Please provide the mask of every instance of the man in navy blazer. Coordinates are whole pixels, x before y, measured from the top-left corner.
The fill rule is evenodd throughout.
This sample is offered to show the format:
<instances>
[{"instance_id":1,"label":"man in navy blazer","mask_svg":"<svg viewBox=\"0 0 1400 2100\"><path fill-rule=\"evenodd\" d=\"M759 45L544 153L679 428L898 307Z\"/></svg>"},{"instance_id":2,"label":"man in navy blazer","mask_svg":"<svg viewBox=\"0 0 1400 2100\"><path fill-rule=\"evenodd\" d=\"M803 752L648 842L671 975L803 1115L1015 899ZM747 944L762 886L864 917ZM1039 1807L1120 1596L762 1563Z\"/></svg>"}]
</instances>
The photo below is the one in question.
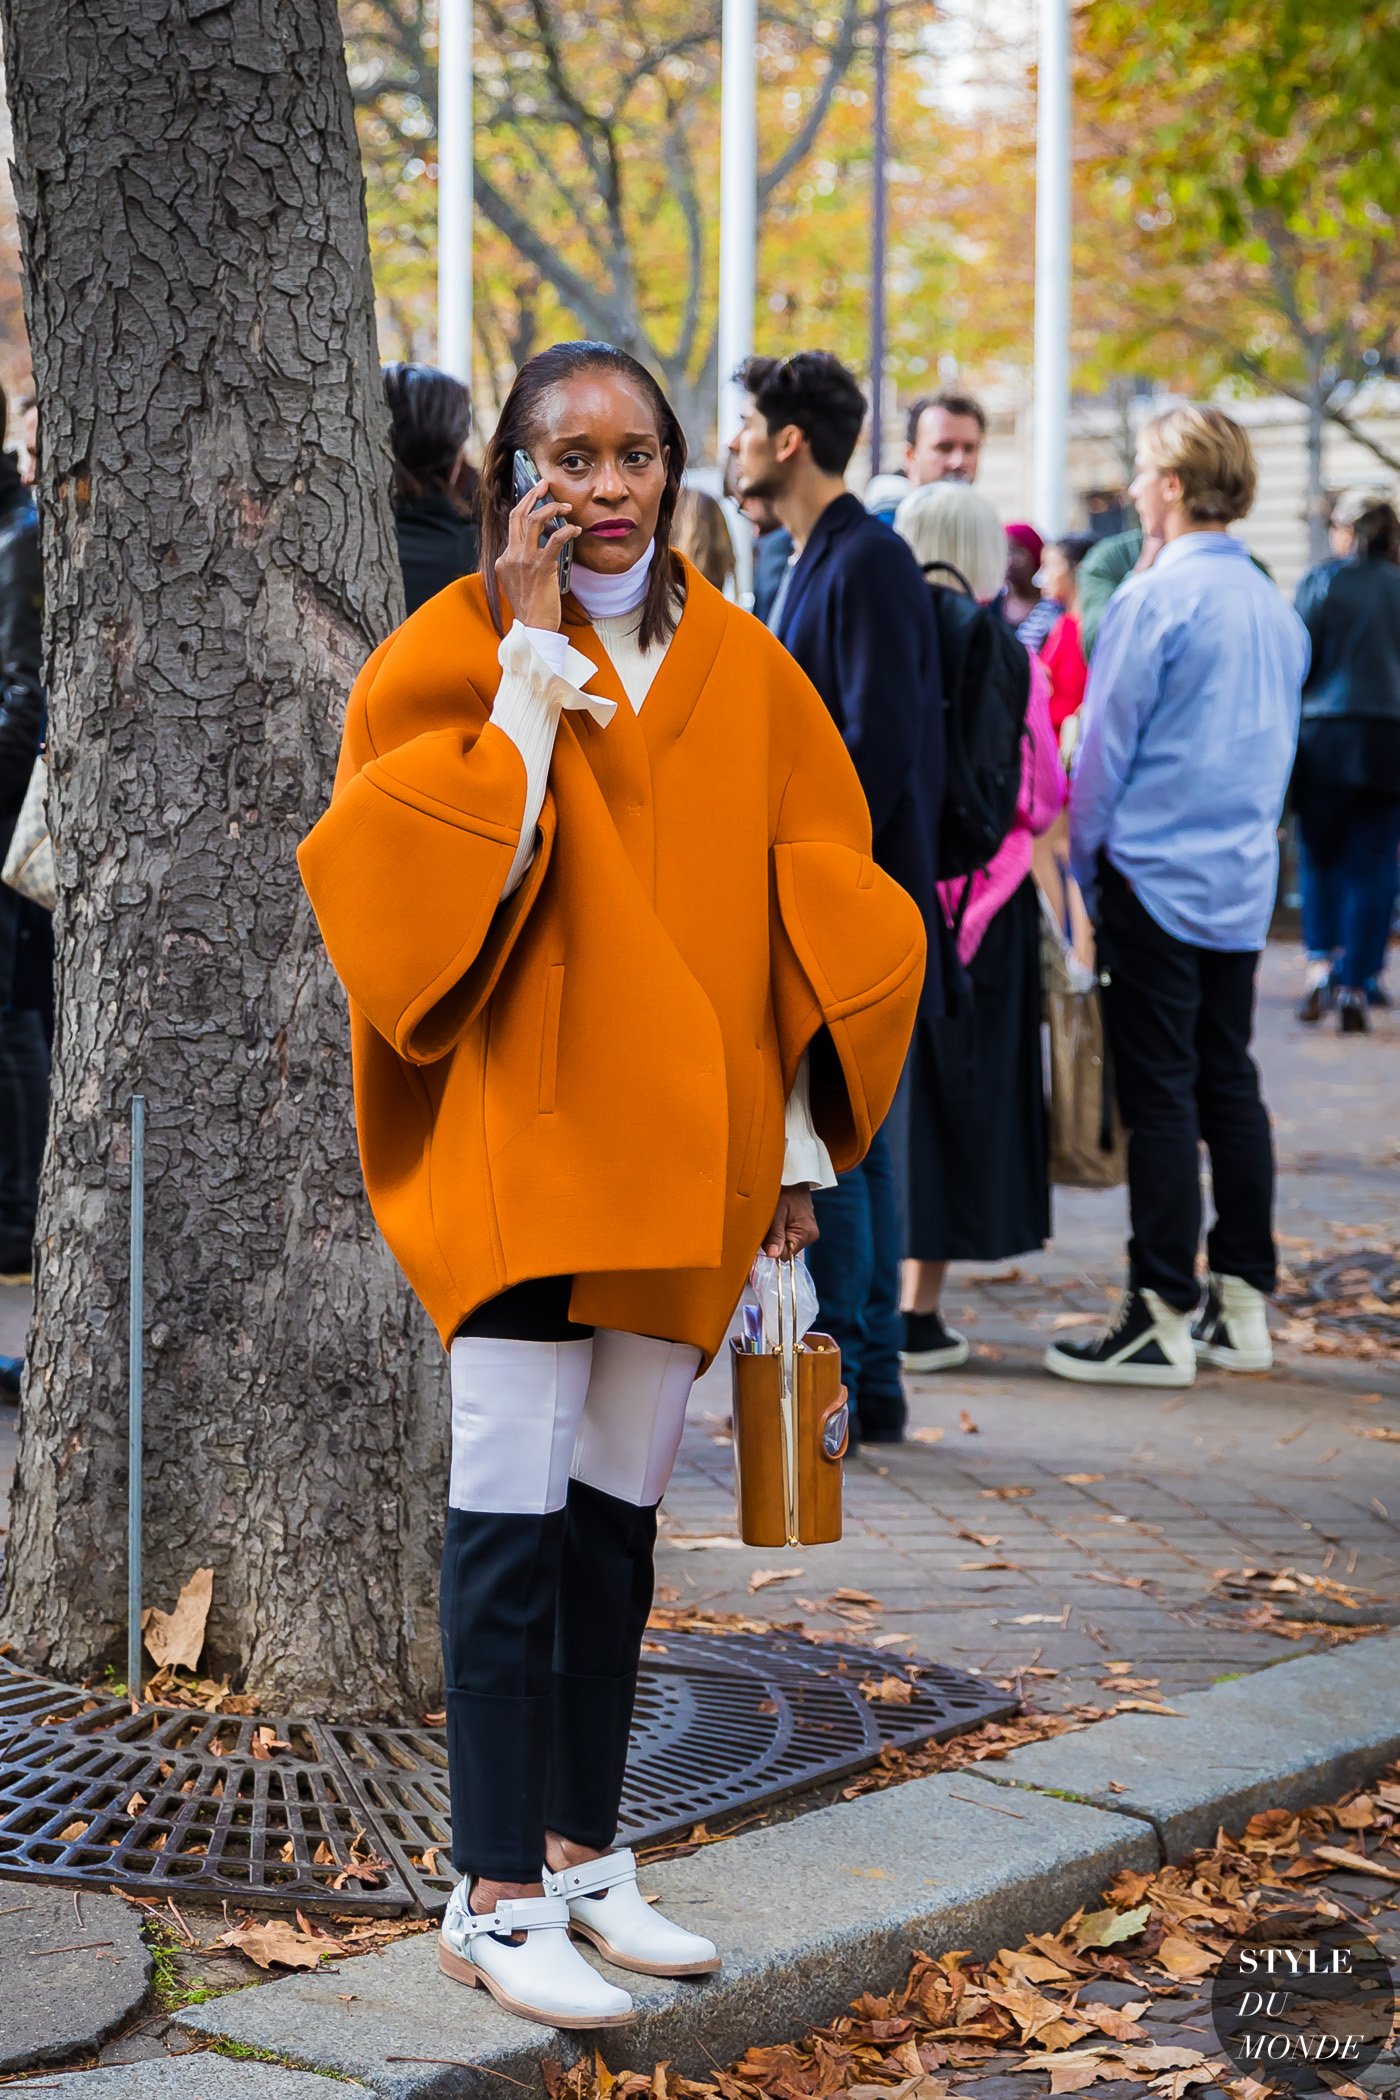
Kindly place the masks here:
<instances>
[{"instance_id":1,"label":"man in navy blazer","mask_svg":"<svg viewBox=\"0 0 1400 2100\"><path fill-rule=\"evenodd\" d=\"M929 589L908 546L845 489L844 475L864 421L867 403L855 378L828 352L801 352L787 359L752 358L736 374L748 394L745 419L730 444L738 496L767 498L794 539L794 554L766 622L806 671L844 734L871 809L874 859L919 903L930 936L923 1014L932 1018L943 1011L943 922L935 888L938 824L944 781L943 711L936 628ZM808 1255L826 1329L838 1343L861 1434L869 1441L899 1441L906 1410L900 1375L901 1191L906 1172L899 1103L862 1164L814 1197L821 1238Z\"/></svg>"}]
</instances>

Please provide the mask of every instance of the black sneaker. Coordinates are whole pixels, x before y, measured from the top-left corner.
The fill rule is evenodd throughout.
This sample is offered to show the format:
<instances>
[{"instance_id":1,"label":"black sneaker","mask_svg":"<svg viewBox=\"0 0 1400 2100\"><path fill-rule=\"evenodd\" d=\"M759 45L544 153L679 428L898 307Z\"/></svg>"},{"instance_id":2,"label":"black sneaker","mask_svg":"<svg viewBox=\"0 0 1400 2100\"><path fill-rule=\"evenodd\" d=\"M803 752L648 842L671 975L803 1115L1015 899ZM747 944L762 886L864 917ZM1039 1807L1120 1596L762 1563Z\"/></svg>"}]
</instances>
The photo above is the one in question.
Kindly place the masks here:
<instances>
[{"instance_id":1,"label":"black sneaker","mask_svg":"<svg viewBox=\"0 0 1400 2100\"><path fill-rule=\"evenodd\" d=\"M1191 1329L1191 1315L1171 1307L1151 1289L1130 1287L1125 1293L1111 1326L1097 1340L1081 1342L1059 1341L1046 1350L1043 1366L1054 1375L1077 1382L1168 1387L1192 1385L1196 1372L1196 1354Z\"/></svg>"},{"instance_id":2,"label":"black sneaker","mask_svg":"<svg viewBox=\"0 0 1400 2100\"><path fill-rule=\"evenodd\" d=\"M901 1353L901 1363L905 1370L913 1372L936 1372L955 1368L967 1362L970 1355L970 1343L965 1336L947 1326L938 1311L926 1313L905 1313L905 1345Z\"/></svg>"},{"instance_id":3,"label":"black sneaker","mask_svg":"<svg viewBox=\"0 0 1400 2100\"><path fill-rule=\"evenodd\" d=\"M1339 1032L1344 1035L1367 1033L1371 1032L1372 1025L1368 1003L1364 992L1351 988L1343 988L1338 992L1336 1003Z\"/></svg>"},{"instance_id":4,"label":"black sneaker","mask_svg":"<svg viewBox=\"0 0 1400 2100\"><path fill-rule=\"evenodd\" d=\"M1309 978L1304 995L1295 1011L1298 1020L1309 1025L1318 1023L1325 1012L1330 1011L1335 1003L1337 989L1332 979L1328 964L1310 965Z\"/></svg>"}]
</instances>

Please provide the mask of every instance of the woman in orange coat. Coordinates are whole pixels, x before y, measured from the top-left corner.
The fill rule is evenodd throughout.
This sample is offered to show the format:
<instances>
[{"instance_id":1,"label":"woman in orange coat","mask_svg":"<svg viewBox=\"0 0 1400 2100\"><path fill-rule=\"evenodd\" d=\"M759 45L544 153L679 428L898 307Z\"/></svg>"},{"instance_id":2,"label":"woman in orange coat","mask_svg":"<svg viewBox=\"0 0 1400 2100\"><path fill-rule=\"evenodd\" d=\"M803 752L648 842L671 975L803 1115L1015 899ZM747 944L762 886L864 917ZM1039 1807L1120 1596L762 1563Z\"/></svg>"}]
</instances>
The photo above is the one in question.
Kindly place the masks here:
<instances>
[{"instance_id":1,"label":"woman in orange coat","mask_svg":"<svg viewBox=\"0 0 1400 2100\"><path fill-rule=\"evenodd\" d=\"M615 1835L641 1640L650 1603L656 1520L695 1374L720 1346L756 1250L796 1249L814 1236L809 1189L860 1158L890 1105L913 1023L924 957L917 909L871 862L869 818L850 758L818 696L783 648L670 548L686 445L674 413L645 368L609 345L570 343L530 360L507 398L483 471L483 571L434 597L372 656L352 692L332 804L299 849L302 874L349 1001L359 1144L375 1218L451 1353L453 1441L442 1589L454 1862L461 1877L443 1925L442 1966L529 2017L580 2027L628 2020L632 2001L581 1960L567 1935L583 1932L619 1967L691 1975L719 1965L715 1948L647 1907ZM516 503L511 463L528 451L544 479ZM573 587L561 601L556 553L573 542Z\"/></svg>"}]
</instances>

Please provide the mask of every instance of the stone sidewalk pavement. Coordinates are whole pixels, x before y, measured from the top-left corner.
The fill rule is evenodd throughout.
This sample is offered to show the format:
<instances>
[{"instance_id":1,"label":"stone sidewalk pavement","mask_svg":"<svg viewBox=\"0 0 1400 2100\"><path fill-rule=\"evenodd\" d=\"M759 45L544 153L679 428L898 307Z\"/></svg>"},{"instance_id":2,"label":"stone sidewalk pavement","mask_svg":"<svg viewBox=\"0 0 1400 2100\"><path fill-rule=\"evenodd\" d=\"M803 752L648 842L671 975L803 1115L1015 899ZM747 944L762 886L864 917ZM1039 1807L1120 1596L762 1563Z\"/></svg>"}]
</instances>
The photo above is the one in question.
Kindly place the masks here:
<instances>
[{"instance_id":1,"label":"stone sidewalk pavement","mask_svg":"<svg viewBox=\"0 0 1400 2100\"><path fill-rule=\"evenodd\" d=\"M910 1381L912 1442L868 1451L847 1469L847 1534L841 1545L782 1554L700 1542L735 1532L727 1425L727 1367L720 1361L699 1391L666 1507L660 1574L667 1602L865 1637L901 1636L889 1646L1004 1679L1027 1667L1058 1674L1025 1678L1024 1689L1044 1705L1116 1701L1106 1678L1150 1676L1146 1699L1205 1687L1220 1676L1300 1654L1327 1635L1288 1636L1276 1619L1394 1619L1400 1602L1400 1357L1353 1363L1285 1348L1272 1376L1243 1378L1208 1371L1185 1393L1079 1388L1046 1376L1039 1360L1056 1330L1085 1331L1115 1302L1122 1274L1126 1206L1121 1192L1057 1191L1052 1247L997 1270L953 1270L949 1315L975 1344L964 1371ZM1366 1040L1301 1028L1291 1017L1300 972L1295 949L1276 944L1263 967L1258 1050L1280 1150L1279 1229L1286 1263L1353 1245L1400 1251L1400 1017L1386 1016ZM1293 1571L1272 1591L1262 1572L1226 1591L1223 1571ZM755 1572L789 1579L750 1591Z\"/></svg>"}]
</instances>

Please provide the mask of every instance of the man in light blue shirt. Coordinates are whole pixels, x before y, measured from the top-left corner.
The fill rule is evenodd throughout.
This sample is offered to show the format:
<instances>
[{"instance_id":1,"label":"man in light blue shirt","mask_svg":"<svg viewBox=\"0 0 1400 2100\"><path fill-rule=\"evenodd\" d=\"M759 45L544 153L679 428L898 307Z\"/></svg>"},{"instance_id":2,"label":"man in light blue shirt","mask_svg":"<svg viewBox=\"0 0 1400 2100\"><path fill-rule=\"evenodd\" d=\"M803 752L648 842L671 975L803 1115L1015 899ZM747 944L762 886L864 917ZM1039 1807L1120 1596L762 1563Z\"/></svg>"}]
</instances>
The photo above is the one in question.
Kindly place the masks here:
<instances>
[{"instance_id":1,"label":"man in light blue shirt","mask_svg":"<svg viewBox=\"0 0 1400 2100\"><path fill-rule=\"evenodd\" d=\"M1058 1343L1046 1355L1049 1369L1078 1381L1164 1385L1191 1384L1198 1358L1233 1369L1266 1370L1272 1359L1265 1309L1275 1281L1272 1139L1250 1051L1256 967L1272 915L1278 871L1277 829L1294 753L1309 643L1301 620L1226 527L1252 504L1256 472L1247 435L1218 409L1174 410L1144 427L1132 495L1147 534L1165 542L1152 567L1128 577L1109 604L1094 653L1071 794L1071 862L1096 918L1107 1038L1129 1147L1129 1289L1109 1333L1090 1343ZM1210 1150L1216 1219L1210 1234L1208 1304L1195 1325L1200 1227L1199 1143Z\"/></svg>"}]
</instances>

